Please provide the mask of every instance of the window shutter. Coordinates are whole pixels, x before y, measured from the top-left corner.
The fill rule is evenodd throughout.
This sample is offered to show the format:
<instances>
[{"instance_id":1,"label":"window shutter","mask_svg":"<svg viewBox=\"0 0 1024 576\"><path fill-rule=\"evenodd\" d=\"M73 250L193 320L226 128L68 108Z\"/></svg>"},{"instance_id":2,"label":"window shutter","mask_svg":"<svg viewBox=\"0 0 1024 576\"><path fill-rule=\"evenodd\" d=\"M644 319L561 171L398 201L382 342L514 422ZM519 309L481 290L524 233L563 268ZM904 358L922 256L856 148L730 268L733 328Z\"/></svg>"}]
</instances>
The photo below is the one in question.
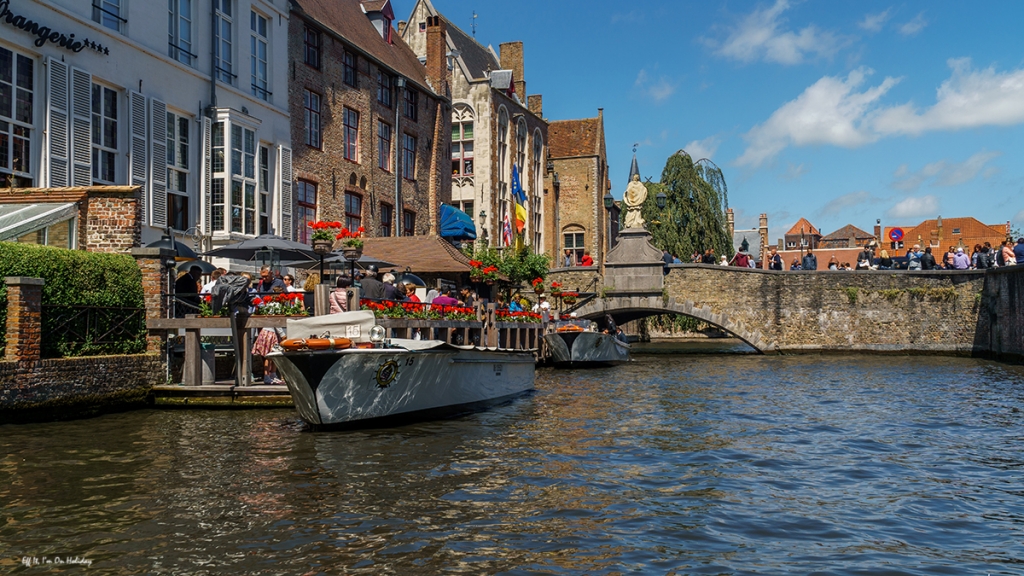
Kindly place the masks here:
<instances>
[{"instance_id":1,"label":"window shutter","mask_svg":"<svg viewBox=\"0 0 1024 576\"><path fill-rule=\"evenodd\" d=\"M202 168L203 172L201 179L202 184L201 197L201 210L204 226L203 230L206 234L210 233L212 227L211 216L212 211L211 202L212 180L212 120L204 116L202 119L202 136L203 140L202 144L203 156Z\"/></svg>"},{"instance_id":2,"label":"window shutter","mask_svg":"<svg viewBox=\"0 0 1024 576\"><path fill-rule=\"evenodd\" d=\"M151 135L150 177L151 223L152 227L161 228L167 226L167 170L166 163L167 159L166 142L167 133L166 120L166 104L156 99L150 99Z\"/></svg>"},{"instance_id":3,"label":"window shutter","mask_svg":"<svg viewBox=\"0 0 1024 576\"><path fill-rule=\"evenodd\" d=\"M284 146L279 146L280 169L281 213L281 226L280 235L289 240L293 239L292 220L293 199L292 188L292 150Z\"/></svg>"},{"instance_id":4,"label":"window shutter","mask_svg":"<svg viewBox=\"0 0 1024 576\"><path fill-rule=\"evenodd\" d=\"M140 203L140 211L143 222L149 222L149 214L150 204L146 187L148 163L147 153L148 149L146 133L146 98L140 93L129 90L130 135L131 139L130 154L130 182L132 186L141 186Z\"/></svg>"},{"instance_id":5,"label":"window shutter","mask_svg":"<svg viewBox=\"0 0 1024 576\"><path fill-rule=\"evenodd\" d=\"M71 68L71 115L72 119L70 140L72 163L71 186L87 186L92 184L92 153L91 134L92 130L91 105L92 78L90 73L77 68Z\"/></svg>"},{"instance_id":6,"label":"window shutter","mask_svg":"<svg viewBox=\"0 0 1024 576\"><path fill-rule=\"evenodd\" d=\"M69 146L69 74L70 70L68 65L52 58L47 58L47 65L48 78L47 83L47 96L48 100L46 129L49 164L48 187L62 187L70 185L68 144Z\"/></svg>"}]
</instances>

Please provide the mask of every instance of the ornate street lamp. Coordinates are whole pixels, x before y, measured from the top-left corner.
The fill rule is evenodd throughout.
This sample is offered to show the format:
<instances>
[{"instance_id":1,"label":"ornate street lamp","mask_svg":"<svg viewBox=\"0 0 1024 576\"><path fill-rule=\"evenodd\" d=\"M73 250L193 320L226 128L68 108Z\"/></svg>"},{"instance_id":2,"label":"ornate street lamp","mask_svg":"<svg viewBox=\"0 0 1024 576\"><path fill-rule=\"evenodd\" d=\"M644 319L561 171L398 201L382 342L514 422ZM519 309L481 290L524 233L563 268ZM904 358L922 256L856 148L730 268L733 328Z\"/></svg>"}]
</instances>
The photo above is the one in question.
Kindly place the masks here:
<instances>
[{"instance_id":1,"label":"ornate street lamp","mask_svg":"<svg viewBox=\"0 0 1024 576\"><path fill-rule=\"evenodd\" d=\"M659 210L663 210L666 206L667 200L667 195L660 191L656 196L656 203Z\"/></svg>"},{"instance_id":2,"label":"ornate street lamp","mask_svg":"<svg viewBox=\"0 0 1024 576\"><path fill-rule=\"evenodd\" d=\"M606 210L610 211L614 204L614 198L609 191L603 197L604 206Z\"/></svg>"}]
</instances>

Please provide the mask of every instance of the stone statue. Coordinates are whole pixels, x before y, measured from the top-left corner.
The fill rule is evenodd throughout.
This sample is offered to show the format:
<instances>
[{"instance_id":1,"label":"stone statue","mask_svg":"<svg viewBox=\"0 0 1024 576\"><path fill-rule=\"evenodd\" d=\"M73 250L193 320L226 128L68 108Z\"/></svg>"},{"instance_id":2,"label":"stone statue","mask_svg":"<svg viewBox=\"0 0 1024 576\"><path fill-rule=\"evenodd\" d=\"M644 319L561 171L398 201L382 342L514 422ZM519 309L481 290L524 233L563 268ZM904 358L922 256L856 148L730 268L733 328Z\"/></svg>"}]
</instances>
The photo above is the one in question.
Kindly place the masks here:
<instances>
[{"instance_id":1,"label":"stone statue","mask_svg":"<svg viewBox=\"0 0 1024 576\"><path fill-rule=\"evenodd\" d=\"M624 202L627 208L625 219L625 229L644 228L645 221L641 215L641 208L647 197L647 188L641 183L639 174L634 174L625 191L624 196Z\"/></svg>"}]
</instances>

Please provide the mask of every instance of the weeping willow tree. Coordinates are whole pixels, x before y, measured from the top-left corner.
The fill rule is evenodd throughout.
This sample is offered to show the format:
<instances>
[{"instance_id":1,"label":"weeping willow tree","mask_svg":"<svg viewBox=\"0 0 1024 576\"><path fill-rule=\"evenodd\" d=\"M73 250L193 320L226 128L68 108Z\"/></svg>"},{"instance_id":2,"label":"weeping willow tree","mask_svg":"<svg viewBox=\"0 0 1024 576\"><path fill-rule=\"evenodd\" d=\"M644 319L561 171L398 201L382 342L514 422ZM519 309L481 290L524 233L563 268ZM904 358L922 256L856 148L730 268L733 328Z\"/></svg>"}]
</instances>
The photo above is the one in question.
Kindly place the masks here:
<instances>
[{"instance_id":1,"label":"weeping willow tree","mask_svg":"<svg viewBox=\"0 0 1024 576\"><path fill-rule=\"evenodd\" d=\"M728 205L727 186L721 170L711 160L703 159L695 163L683 149L668 158L659 183L649 184L648 196L642 210L654 245L677 256L685 262L693 252L712 248L717 256L732 256L732 242L727 233L725 211ZM666 194L666 204L664 210L657 207L656 196L660 193Z\"/></svg>"},{"instance_id":2,"label":"weeping willow tree","mask_svg":"<svg viewBox=\"0 0 1024 576\"><path fill-rule=\"evenodd\" d=\"M716 257L732 256L732 241L727 232L725 211L728 206L727 187L722 171L710 160L704 159L694 162L688 153L681 150L668 158L659 183L648 184L648 197L642 209L642 215L652 236L652 243L688 263L693 253L713 249ZM696 331L705 328L704 323L688 317L674 316L657 316L646 319L643 329ZM666 194L665 209L658 208L656 198L659 193Z\"/></svg>"}]
</instances>

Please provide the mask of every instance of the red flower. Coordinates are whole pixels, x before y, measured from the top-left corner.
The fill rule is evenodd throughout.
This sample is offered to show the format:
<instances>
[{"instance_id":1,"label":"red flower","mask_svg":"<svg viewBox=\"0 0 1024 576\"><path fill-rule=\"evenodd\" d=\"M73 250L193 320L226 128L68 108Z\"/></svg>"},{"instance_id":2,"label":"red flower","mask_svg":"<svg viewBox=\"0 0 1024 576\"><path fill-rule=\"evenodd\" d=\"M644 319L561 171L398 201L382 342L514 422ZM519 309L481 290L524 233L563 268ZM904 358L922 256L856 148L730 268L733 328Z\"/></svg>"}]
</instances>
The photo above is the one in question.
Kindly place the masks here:
<instances>
[{"instance_id":1,"label":"red flower","mask_svg":"<svg viewBox=\"0 0 1024 576\"><path fill-rule=\"evenodd\" d=\"M543 278L537 277L539 278L535 278L532 282L532 284L535 288L539 285L543 283Z\"/></svg>"},{"instance_id":2,"label":"red flower","mask_svg":"<svg viewBox=\"0 0 1024 576\"><path fill-rule=\"evenodd\" d=\"M469 260L469 265L474 268L479 268L483 264L481 261L475 260Z\"/></svg>"},{"instance_id":3,"label":"red flower","mask_svg":"<svg viewBox=\"0 0 1024 576\"><path fill-rule=\"evenodd\" d=\"M263 300L259 297L255 297L254 299L253 297L252 303L254 306L258 306L262 304Z\"/></svg>"},{"instance_id":4,"label":"red flower","mask_svg":"<svg viewBox=\"0 0 1024 576\"><path fill-rule=\"evenodd\" d=\"M365 232L365 228L363 226L359 226L357 231L361 234L361 233Z\"/></svg>"}]
</instances>

